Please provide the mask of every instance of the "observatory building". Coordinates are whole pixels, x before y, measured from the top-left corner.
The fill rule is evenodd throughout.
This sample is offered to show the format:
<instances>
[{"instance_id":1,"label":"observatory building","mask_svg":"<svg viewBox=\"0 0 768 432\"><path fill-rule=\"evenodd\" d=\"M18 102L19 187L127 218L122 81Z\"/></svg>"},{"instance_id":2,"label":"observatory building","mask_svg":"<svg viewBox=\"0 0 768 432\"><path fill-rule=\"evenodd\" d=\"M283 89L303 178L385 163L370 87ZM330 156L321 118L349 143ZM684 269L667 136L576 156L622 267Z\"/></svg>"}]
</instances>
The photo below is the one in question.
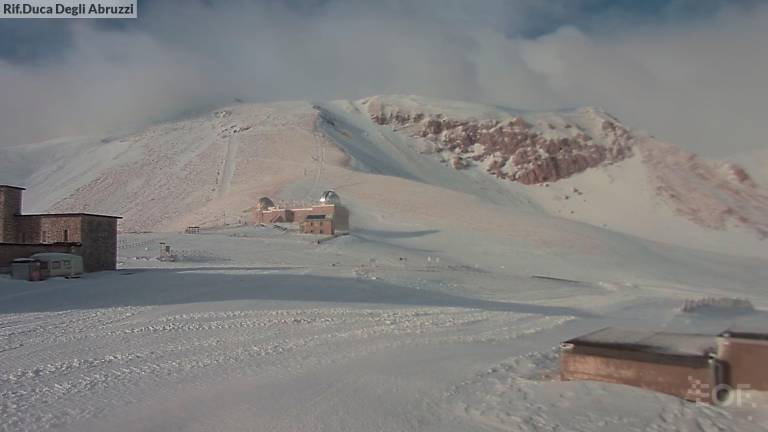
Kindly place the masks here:
<instances>
[{"instance_id":1,"label":"observatory building","mask_svg":"<svg viewBox=\"0 0 768 432\"><path fill-rule=\"evenodd\" d=\"M261 197L254 208L253 221L258 224L294 223L299 225L300 232L310 234L333 235L340 232L345 232L349 230L349 211L342 204L340 196L334 191L330 190L322 193L317 203L309 206L294 208L285 208L277 205L268 197Z\"/></svg>"}]
</instances>

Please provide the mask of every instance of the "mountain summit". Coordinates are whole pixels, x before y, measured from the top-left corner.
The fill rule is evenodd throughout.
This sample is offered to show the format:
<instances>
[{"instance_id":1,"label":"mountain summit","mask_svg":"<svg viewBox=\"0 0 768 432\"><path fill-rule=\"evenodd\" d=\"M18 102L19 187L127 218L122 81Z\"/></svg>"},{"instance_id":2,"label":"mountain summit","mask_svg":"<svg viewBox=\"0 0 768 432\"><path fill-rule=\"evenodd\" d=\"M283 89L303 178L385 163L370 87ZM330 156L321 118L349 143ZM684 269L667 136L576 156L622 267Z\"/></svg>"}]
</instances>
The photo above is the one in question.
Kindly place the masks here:
<instances>
[{"instance_id":1,"label":"mountain summit","mask_svg":"<svg viewBox=\"0 0 768 432\"><path fill-rule=\"evenodd\" d=\"M653 240L729 253L767 255L762 239L768 235L768 193L752 180L746 171L733 163L708 161L628 127L601 109L590 107L550 112L533 112L486 105L411 96L393 95L325 102L287 102L233 105L195 118L160 124L129 135L61 140L2 149L0 181L27 186L30 192L24 211L96 211L125 215L122 231L177 230L189 225L210 226L249 222L250 210L263 195L287 202L315 200L322 190L335 189L358 211L379 215L390 212L411 220L435 217L439 212L442 224L469 224L480 230L506 230L513 234L521 224L542 224L543 215L554 221L568 219ZM462 207L483 213L485 219L469 218Z\"/></svg>"}]
</instances>

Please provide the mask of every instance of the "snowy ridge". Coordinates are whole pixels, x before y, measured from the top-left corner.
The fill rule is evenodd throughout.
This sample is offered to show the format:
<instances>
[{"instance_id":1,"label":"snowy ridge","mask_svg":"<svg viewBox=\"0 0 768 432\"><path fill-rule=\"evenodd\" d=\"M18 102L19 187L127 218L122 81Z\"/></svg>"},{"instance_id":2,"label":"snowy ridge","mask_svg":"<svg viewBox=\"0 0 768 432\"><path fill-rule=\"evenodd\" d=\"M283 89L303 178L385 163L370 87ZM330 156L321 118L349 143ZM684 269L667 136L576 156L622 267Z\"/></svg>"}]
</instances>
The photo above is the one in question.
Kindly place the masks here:
<instances>
[{"instance_id":1,"label":"snowy ridge","mask_svg":"<svg viewBox=\"0 0 768 432\"><path fill-rule=\"evenodd\" d=\"M338 189L351 203L376 214L400 207L405 217L424 218L428 208L442 207L429 192L440 188L455 193L456 206L476 206L501 217L535 220L542 212L654 240L742 255L768 255L763 242L768 224L767 193L738 166L707 162L622 125L620 121L602 110L591 107L553 112L531 112L483 105L410 96L377 96L357 101L338 101L313 104L302 102L234 105L195 118L156 125L138 133L95 139L79 138L4 149L0 181L27 186L25 211L89 211L124 215L122 231L175 231L189 225L214 227L247 222L252 205L263 195L285 200L313 200L324 189ZM447 223L464 224L468 221L455 210L442 210ZM422 204L414 208L398 190L419 194ZM676 226L672 233L659 232L659 226Z\"/></svg>"},{"instance_id":2,"label":"snowy ridge","mask_svg":"<svg viewBox=\"0 0 768 432\"><path fill-rule=\"evenodd\" d=\"M530 113L511 116L501 110L492 115L488 109L482 110L473 105L458 109L458 103L449 104L448 114L438 111L433 102L423 102L421 110L414 97L408 98L405 103L385 97L374 97L358 102L374 122L381 125L390 125L415 138L422 138L433 144L427 152L449 153L454 169L467 168L473 161L483 164L487 171L499 178L512 180L525 184L534 184L561 179L599 165L617 162L631 155L632 134L615 119L595 108L587 108L559 113Z\"/></svg>"}]
</instances>

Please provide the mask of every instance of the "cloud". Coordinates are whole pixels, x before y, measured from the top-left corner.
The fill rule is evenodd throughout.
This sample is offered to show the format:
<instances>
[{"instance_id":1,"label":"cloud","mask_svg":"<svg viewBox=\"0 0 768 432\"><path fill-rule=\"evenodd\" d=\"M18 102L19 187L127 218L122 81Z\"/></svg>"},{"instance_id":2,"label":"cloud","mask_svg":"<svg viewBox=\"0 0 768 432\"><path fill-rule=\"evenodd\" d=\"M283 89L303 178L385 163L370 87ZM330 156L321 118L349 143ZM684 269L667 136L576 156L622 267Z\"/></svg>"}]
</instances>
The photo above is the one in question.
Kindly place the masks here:
<instances>
[{"instance_id":1,"label":"cloud","mask_svg":"<svg viewBox=\"0 0 768 432\"><path fill-rule=\"evenodd\" d=\"M642 28L600 39L586 36L574 28L563 28L552 34L521 43L521 54L527 68L546 78L547 86L556 96L547 102L557 104L595 104L604 106L635 126L693 150L716 156L728 155L745 149L766 147L765 129L762 124L768 98L768 88L761 83L768 74L768 46L764 42L768 33L768 9L762 8L749 15L727 12L705 22L684 27ZM542 102L534 97L529 103L534 104Z\"/></svg>"},{"instance_id":2,"label":"cloud","mask_svg":"<svg viewBox=\"0 0 768 432\"><path fill-rule=\"evenodd\" d=\"M141 10L142 19L115 26L82 20L71 23L60 54L36 61L6 61L0 64L0 146L29 143L54 137L102 133L148 123L200 108L231 102L235 97L252 101L353 98L383 93L410 93L493 103L523 108L546 109L589 104L603 106L629 123L694 150L718 156L765 144L760 129L767 94L762 82L768 74L768 48L761 42L768 35L768 10L764 7L721 8L697 20L677 20L685 1L664 2L662 7L641 12L613 7L590 13L591 1L435 1L408 2L397 0L370 2L343 0L278 2L241 0L206 4L175 1L153 2ZM665 17L649 21L648 16Z\"/></svg>"}]
</instances>

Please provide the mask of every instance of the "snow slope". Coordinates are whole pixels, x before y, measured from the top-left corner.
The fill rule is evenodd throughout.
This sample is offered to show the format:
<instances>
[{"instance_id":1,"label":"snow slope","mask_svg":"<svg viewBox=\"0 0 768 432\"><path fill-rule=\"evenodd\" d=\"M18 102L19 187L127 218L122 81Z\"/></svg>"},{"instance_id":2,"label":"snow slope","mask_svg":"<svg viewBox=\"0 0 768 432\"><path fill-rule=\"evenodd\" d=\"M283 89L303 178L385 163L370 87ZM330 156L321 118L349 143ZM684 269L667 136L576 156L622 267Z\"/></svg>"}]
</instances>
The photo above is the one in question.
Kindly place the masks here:
<instances>
[{"instance_id":1,"label":"snow slope","mask_svg":"<svg viewBox=\"0 0 768 432\"><path fill-rule=\"evenodd\" d=\"M744 408L703 407L639 389L589 382L557 382L557 343L607 325L716 333L739 323L766 322L767 295L757 287L768 274L763 260L733 259L650 244L642 245L615 233L613 249L580 253L525 247L506 238L471 231L452 233L394 218L362 227L359 233L319 245L301 235L256 227L208 231L196 236L177 234L130 234L121 237L121 272L88 275L80 280L52 280L38 284L0 279L0 430L142 431L351 430L415 431L520 430L629 431L658 430L764 430L764 404L756 397ZM753 313L716 316L680 312L685 300L705 296L747 297L758 309ZM159 241L172 245L180 260L172 264L149 259ZM577 278L580 283L531 278L535 274Z\"/></svg>"},{"instance_id":2,"label":"snow slope","mask_svg":"<svg viewBox=\"0 0 768 432\"><path fill-rule=\"evenodd\" d=\"M98 139L72 139L4 149L0 181L27 186L25 211L55 210L103 212L124 215L123 231L177 230L189 225L216 226L247 221L250 209L261 195L290 200L311 201L325 188L345 190L351 204L371 193L363 185L384 182L387 206L375 205L377 211L402 205L391 200L407 200L395 190L406 181L417 190L426 185L461 193L448 220L464 220L458 208L476 204L505 206L500 215L545 213L658 241L741 255L766 256L768 249L762 239L768 232L768 194L735 166L706 161L622 126L618 120L593 107L544 114L481 105L408 96L384 96L355 101L341 101L313 104L297 102L231 106L191 119L158 125L137 133ZM566 176L556 181L523 185L504 177L512 161L494 174L487 172L494 161L509 160L510 156L483 155L477 147L452 150L435 148L435 140L469 139L460 131L476 124L504 124L508 120L528 131L530 149L541 154L525 162L535 177ZM461 125L437 137L414 135L419 126L434 121ZM554 166L572 163L569 168L547 174L551 144L560 139L569 139ZM615 158L600 159L616 145L624 146ZM567 145L582 145L585 153L567 153ZM426 196L423 207L441 206ZM452 169L458 157L468 168ZM380 124L384 115L398 124Z\"/></svg>"},{"instance_id":3,"label":"snow slope","mask_svg":"<svg viewBox=\"0 0 768 432\"><path fill-rule=\"evenodd\" d=\"M591 178L589 186L606 192L592 196L587 209L577 217L575 208L559 208L556 214L601 226L610 220L612 228L651 239L741 254L750 254L752 249L765 250L761 242L750 242L750 237L765 238L767 226L768 192L754 183L746 172L738 166L730 163L703 160L674 146L660 142L644 133L628 130L615 118L596 108L587 108L550 113L536 113L505 110L455 102L447 103L422 97L371 97L355 103L349 113L370 117L376 123L384 123L384 131L409 138L408 143L422 154L430 154L458 169L487 172L497 177L528 184L533 178L535 184L560 190L561 194L542 193L535 187L523 188L521 192L552 212L573 196L585 203L584 192L578 186L585 177ZM729 247L727 239L735 236L746 240L745 244ZM597 216L601 214L621 214L622 218ZM725 235L713 234L712 231L731 231ZM680 228L676 230L659 229L666 226ZM578 147L570 154L569 145ZM366 147L383 147L379 144ZM386 141L395 142L387 136Z\"/></svg>"},{"instance_id":4,"label":"snow slope","mask_svg":"<svg viewBox=\"0 0 768 432\"><path fill-rule=\"evenodd\" d=\"M768 252L759 230L764 224L764 192L731 166L703 160L633 131L630 154L602 162L554 181L527 185L493 174L481 159L454 169L452 149L437 151L431 137L412 136L421 124L379 124L370 117L370 98L361 101L293 102L225 107L209 114L115 137L69 139L1 150L0 181L28 186L24 210L89 210L125 215L119 240L119 272L90 274L80 279L28 283L0 277L0 431L140 431L171 430L196 431L366 431L569 430L578 431L766 431L768 398L754 394L740 406L705 407L635 388L588 382L560 382L557 378L558 342L607 326L713 334L735 327L768 328ZM388 113L406 112L470 123L519 117L544 137L534 147L578 129L606 148L613 137L602 133L604 121L619 122L596 109L539 113L414 97L378 97ZM266 227L239 226L262 195L283 203L312 201L325 189L335 189L352 212L352 234L319 244L313 238ZM705 298L745 299L756 307L715 313L681 310L685 304ZM157 259L160 241L171 246L177 262ZM187 224L206 227L200 235L178 234ZM555 148L561 158L578 154Z\"/></svg>"}]
</instances>

